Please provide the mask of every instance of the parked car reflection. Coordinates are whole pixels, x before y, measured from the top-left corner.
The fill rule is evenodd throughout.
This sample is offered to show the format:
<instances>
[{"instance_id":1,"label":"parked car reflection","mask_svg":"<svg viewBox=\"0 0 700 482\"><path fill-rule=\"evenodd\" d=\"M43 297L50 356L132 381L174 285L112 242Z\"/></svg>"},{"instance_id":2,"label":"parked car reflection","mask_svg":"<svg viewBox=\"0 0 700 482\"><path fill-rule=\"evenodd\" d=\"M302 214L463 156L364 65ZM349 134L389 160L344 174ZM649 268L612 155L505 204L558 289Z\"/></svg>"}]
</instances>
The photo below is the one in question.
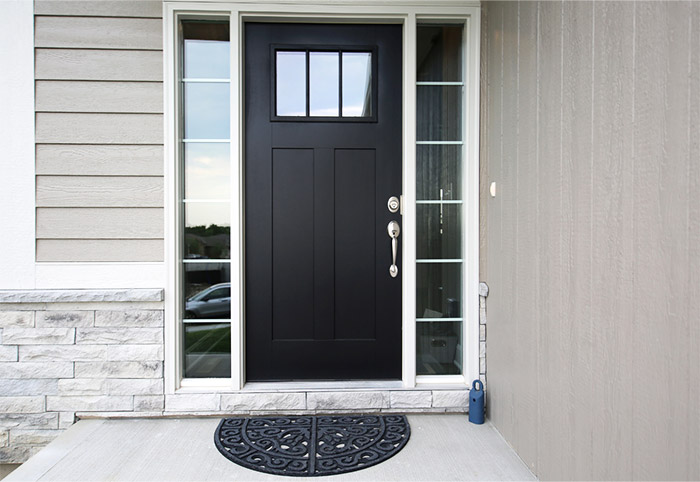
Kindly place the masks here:
<instances>
[{"instance_id":1,"label":"parked car reflection","mask_svg":"<svg viewBox=\"0 0 700 482\"><path fill-rule=\"evenodd\" d=\"M230 318L230 314L231 292L230 283L220 283L209 287L201 291L187 299L185 307L185 318L200 318L209 319Z\"/></svg>"}]
</instances>

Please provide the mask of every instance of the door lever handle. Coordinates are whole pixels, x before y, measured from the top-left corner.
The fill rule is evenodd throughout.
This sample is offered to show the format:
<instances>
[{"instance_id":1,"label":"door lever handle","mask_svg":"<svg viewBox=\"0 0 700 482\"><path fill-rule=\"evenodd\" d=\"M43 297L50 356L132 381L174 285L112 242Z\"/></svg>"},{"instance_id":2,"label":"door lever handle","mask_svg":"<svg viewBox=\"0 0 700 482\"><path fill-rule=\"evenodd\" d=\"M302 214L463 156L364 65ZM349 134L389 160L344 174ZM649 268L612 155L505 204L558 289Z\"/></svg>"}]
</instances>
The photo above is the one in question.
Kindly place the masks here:
<instances>
[{"instance_id":1,"label":"door lever handle","mask_svg":"<svg viewBox=\"0 0 700 482\"><path fill-rule=\"evenodd\" d=\"M396 260L398 244L398 239L400 232L400 227L397 221L393 220L388 223L387 230L388 234L391 239L392 257L392 263L389 269L390 276L394 278L398 275L398 268L396 265Z\"/></svg>"}]
</instances>

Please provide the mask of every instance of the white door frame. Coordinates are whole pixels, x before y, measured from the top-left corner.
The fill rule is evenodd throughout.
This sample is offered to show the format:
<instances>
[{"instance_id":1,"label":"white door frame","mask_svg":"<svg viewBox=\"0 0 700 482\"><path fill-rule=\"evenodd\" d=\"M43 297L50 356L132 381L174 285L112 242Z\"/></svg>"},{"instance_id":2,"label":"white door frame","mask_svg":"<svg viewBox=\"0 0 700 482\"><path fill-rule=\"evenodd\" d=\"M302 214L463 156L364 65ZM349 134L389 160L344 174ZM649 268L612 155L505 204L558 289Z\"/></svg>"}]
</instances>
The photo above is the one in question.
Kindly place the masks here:
<instances>
[{"instance_id":1,"label":"white door frame","mask_svg":"<svg viewBox=\"0 0 700 482\"><path fill-rule=\"evenodd\" d=\"M254 21L376 23L399 23L403 25L403 191L402 250L403 288L402 383L404 389L438 384L462 386L479 377L479 267L479 101L480 3L455 0L388 0L369 2L365 0L307 0L303 3L289 0L251 2L209 1L205 3L173 0L164 2L165 179L165 257L167 268L165 304L165 392L171 394L183 387L196 387L203 390L241 390L245 384L243 230L244 93L243 88L243 23ZM179 217L180 204L178 182L181 178L178 128L180 113L178 99L178 49L177 20L186 16L230 19L231 65L230 99L231 103L231 297L232 379L182 379L180 278L179 263L181 249ZM435 376L416 376L416 237L416 215L415 193L416 143L416 23L431 21L463 22L465 26L464 45L465 88L463 122L464 263L463 284L463 375ZM367 382L366 387L377 386L376 382ZM352 387L365 385L347 382Z\"/></svg>"}]
</instances>

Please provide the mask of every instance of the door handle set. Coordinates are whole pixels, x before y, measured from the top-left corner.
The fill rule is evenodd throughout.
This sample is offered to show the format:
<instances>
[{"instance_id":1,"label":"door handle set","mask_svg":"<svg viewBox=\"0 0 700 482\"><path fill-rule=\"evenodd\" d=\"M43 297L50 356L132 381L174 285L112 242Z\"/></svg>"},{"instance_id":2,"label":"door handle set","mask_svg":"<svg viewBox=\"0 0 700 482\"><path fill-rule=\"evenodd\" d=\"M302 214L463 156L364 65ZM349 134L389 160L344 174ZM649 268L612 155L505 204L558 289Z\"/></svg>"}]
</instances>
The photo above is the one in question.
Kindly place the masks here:
<instances>
[{"instance_id":1,"label":"door handle set","mask_svg":"<svg viewBox=\"0 0 700 482\"><path fill-rule=\"evenodd\" d=\"M393 220L388 223L387 230L388 234L391 239L392 259L392 263L389 269L390 276L394 278L398 275L398 268L396 264L397 251L398 245L398 239L400 232L400 227L397 221Z\"/></svg>"},{"instance_id":2,"label":"door handle set","mask_svg":"<svg viewBox=\"0 0 700 482\"><path fill-rule=\"evenodd\" d=\"M400 234L400 225L395 219L389 222L387 229L387 233L391 239L392 259L392 264L390 265L389 272L392 278L395 278L398 274L398 268L396 264L397 251L398 247L398 238ZM387 209L393 214L398 212L401 207L401 198L392 195L387 202Z\"/></svg>"}]
</instances>

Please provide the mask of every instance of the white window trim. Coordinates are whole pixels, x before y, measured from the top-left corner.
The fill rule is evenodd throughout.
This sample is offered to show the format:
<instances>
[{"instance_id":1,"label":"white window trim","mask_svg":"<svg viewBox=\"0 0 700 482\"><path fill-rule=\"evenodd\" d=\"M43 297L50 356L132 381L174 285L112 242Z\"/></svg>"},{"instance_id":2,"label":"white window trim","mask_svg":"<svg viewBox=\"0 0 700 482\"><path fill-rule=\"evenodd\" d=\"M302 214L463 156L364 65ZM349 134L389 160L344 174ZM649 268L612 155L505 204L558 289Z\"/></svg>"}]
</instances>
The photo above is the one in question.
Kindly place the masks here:
<instances>
[{"instance_id":1,"label":"white window trim","mask_svg":"<svg viewBox=\"0 0 700 482\"><path fill-rule=\"evenodd\" d=\"M294 2L290 0L250 2L211 1L206 3L175 1L164 1L164 12L165 178L165 257L166 263L165 326L165 389L168 394L181 390L239 391L245 386L243 307L244 298L243 259L243 205L242 172L244 124L242 68L243 23L247 21L299 21L400 23L404 25L403 84L403 233L416 233L415 183L416 151L415 123L416 119L416 22L436 20L465 21L465 96L464 137L465 153L463 198L466 205L463 237L466 266L463 285L463 338L464 376L416 377L416 318L415 314L416 288L416 236L402 236L403 301L402 384L404 388L432 386L468 386L470 381L479 377L479 220L479 96L480 2L466 2L459 0L387 0L371 2L347 0ZM231 157L238 160L231 170L231 250L232 376L230 380L212 379L182 379L180 311L179 300L179 262L180 244L177 214L179 203L176 181L180 179L179 152L176 123L179 113L176 95L178 91L177 60L177 19L185 15L229 18L231 34ZM308 383L309 389L319 384Z\"/></svg>"}]
</instances>

